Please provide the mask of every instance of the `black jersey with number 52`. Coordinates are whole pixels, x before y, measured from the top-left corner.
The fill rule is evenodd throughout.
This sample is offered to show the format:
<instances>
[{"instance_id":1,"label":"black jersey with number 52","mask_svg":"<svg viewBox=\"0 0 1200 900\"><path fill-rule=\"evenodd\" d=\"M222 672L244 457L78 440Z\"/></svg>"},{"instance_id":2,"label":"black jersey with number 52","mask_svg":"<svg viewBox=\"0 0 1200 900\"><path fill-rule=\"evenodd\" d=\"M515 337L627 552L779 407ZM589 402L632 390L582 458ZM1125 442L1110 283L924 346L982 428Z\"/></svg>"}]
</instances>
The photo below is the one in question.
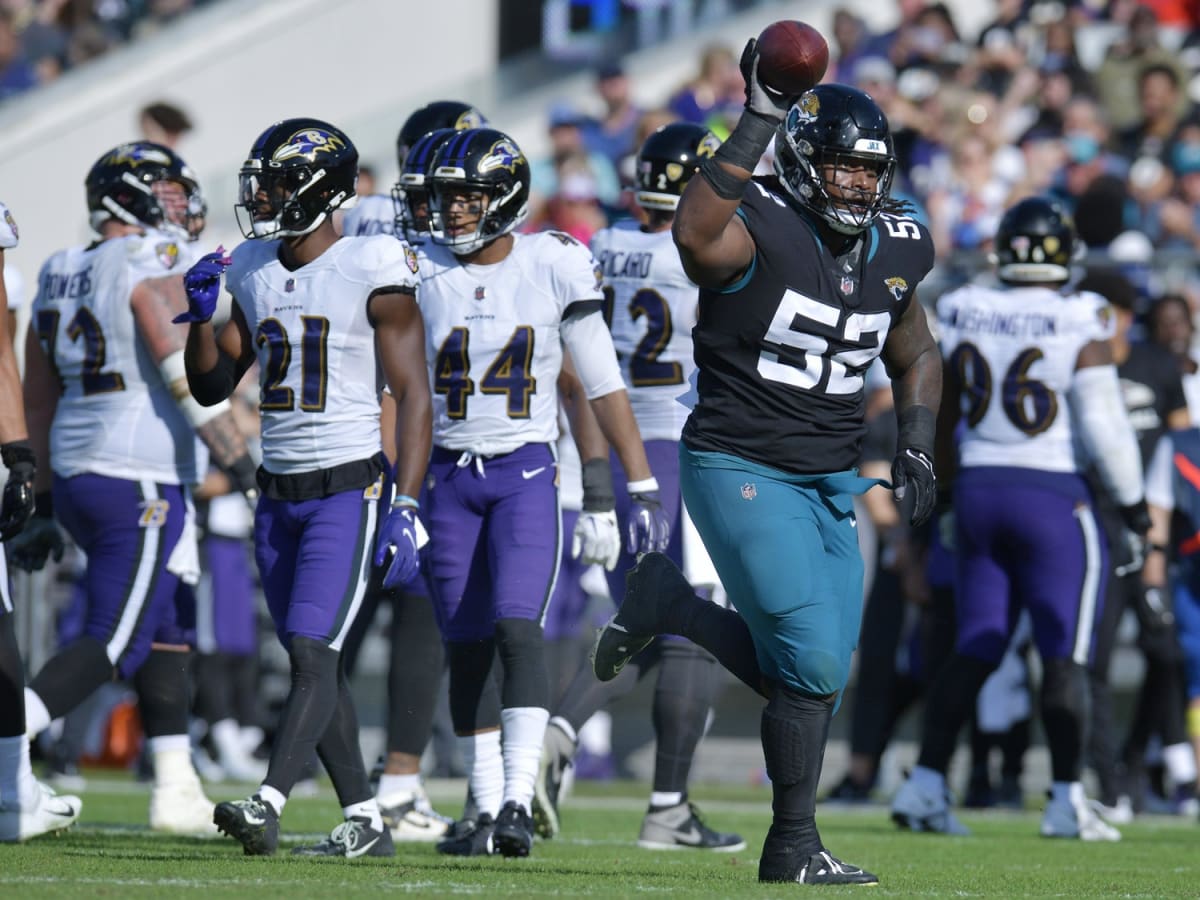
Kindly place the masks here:
<instances>
[{"instance_id":1,"label":"black jersey with number 52","mask_svg":"<svg viewBox=\"0 0 1200 900\"><path fill-rule=\"evenodd\" d=\"M882 214L849 254L837 258L820 241L810 221L786 203L774 178L752 180L738 210L756 243L756 257L745 277L723 291L701 290L698 323L693 332L699 399L683 431L683 441L694 450L724 452L792 473L811 474L848 470L857 464L864 426L864 372L879 354L890 327L911 302L916 286L933 266L933 244L926 228L911 218Z\"/></svg>"}]
</instances>

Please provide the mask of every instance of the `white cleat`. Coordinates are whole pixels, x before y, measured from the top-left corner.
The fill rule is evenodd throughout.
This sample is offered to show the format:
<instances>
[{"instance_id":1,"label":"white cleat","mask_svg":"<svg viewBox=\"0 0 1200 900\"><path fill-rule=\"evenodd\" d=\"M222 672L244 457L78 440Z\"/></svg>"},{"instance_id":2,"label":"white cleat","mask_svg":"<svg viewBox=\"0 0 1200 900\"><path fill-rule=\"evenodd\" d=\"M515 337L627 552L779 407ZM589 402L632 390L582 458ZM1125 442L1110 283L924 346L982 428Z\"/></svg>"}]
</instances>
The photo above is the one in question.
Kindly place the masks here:
<instances>
[{"instance_id":1,"label":"white cleat","mask_svg":"<svg viewBox=\"0 0 1200 900\"><path fill-rule=\"evenodd\" d=\"M68 795L58 795L49 787L39 782L34 801L28 809L0 808L0 842L22 842L47 834L56 834L65 830L76 822L83 806L79 797Z\"/></svg>"},{"instance_id":2,"label":"white cleat","mask_svg":"<svg viewBox=\"0 0 1200 900\"><path fill-rule=\"evenodd\" d=\"M384 823L388 827L395 842L437 842L444 838L453 824L453 820L436 812L430 804L424 791L408 792L377 798Z\"/></svg>"},{"instance_id":3,"label":"white cleat","mask_svg":"<svg viewBox=\"0 0 1200 900\"><path fill-rule=\"evenodd\" d=\"M1121 841L1121 832L1106 822L1095 812L1083 793L1082 785L1072 785L1070 800L1050 800L1045 810L1039 831L1043 837L1077 839L1085 841Z\"/></svg>"},{"instance_id":4,"label":"white cleat","mask_svg":"<svg viewBox=\"0 0 1200 900\"><path fill-rule=\"evenodd\" d=\"M162 785L156 785L152 788L149 812L150 828L155 831L174 834L202 836L215 836L217 831L213 818L215 804L205 795L198 779L194 777L189 781L183 781Z\"/></svg>"}]
</instances>

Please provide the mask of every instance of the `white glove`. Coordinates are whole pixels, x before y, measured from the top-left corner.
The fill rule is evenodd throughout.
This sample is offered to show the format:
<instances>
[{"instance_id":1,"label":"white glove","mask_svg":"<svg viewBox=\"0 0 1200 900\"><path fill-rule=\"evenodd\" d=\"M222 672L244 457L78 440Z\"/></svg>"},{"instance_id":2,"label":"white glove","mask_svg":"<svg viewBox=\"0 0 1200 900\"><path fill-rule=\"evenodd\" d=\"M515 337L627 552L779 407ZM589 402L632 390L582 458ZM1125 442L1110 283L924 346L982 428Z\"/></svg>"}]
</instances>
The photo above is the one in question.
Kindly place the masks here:
<instances>
[{"instance_id":1,"label":"white glove","mask_svg":"<svg viewBox=\"0 0 1200 900\"><path fill-rule=\"evenodd\" d=\"M572 558L582 559L584 563L603 565L606 570L612 571L618 561L622 547L620 530L615 510L602 511L582 511L574 527L572 545Z\"/></svg>"}]
</instances>

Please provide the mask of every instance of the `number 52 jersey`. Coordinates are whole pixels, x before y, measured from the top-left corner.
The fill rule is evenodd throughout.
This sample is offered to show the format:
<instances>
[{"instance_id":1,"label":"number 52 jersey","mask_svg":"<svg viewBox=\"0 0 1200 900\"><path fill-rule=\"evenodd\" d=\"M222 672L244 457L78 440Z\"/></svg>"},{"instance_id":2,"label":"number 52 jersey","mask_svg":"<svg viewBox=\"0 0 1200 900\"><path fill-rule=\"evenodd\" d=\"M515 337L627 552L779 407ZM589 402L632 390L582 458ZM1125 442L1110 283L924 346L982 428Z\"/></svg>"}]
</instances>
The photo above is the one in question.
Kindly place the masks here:
<instances>
[{"instance_id":1,"label":"number 52 jersey","mask_svg":"<svg viewBox=\"0 0 1200 900\"><path fill-rule=\"evenodd\" d=\"M1088 292L1068 295L1047 287L993 288L969 284L940 298L938 309L943 355L961 385L962 414L967 426L960 443L960 463L963 467L1011 466L1067 473L1081 471L1066 395L1073 382L1078 354L1088 342L1108 340L1116 330L1110 308L1102 296Z\"/></svg>"}]
</instances>

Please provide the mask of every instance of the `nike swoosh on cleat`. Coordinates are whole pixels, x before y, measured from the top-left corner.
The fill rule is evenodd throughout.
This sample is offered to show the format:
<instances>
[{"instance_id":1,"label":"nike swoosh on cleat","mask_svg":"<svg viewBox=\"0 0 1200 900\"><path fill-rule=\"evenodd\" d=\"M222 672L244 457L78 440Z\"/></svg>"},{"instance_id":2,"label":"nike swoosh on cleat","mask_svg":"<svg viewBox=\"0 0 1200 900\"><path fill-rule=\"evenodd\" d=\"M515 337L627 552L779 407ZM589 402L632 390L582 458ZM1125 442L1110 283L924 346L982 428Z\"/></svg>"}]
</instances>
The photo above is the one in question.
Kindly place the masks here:
<instances>
[{"instance_id":1,"label":"nike swoosh on cleat","mask_svg":"<svg viewBox=\"0 0 1200 900\"><path fill-rule=\"evenodd\" d=\"M244 813L245 821L249 824L258 826L265 825L265 818L248 813Z\"/></svg>"},{"instance_id":2,"label":"nike swoosh on cleat","mask_svg":"<svg viewBox=\"0 0 1200 900\"><path fill-rule=\"evenodd\" d=\"M521 474L524 479L529 480L547 469L546 465L532 470L522 470Z\"/></svg>"}]
</instances>

